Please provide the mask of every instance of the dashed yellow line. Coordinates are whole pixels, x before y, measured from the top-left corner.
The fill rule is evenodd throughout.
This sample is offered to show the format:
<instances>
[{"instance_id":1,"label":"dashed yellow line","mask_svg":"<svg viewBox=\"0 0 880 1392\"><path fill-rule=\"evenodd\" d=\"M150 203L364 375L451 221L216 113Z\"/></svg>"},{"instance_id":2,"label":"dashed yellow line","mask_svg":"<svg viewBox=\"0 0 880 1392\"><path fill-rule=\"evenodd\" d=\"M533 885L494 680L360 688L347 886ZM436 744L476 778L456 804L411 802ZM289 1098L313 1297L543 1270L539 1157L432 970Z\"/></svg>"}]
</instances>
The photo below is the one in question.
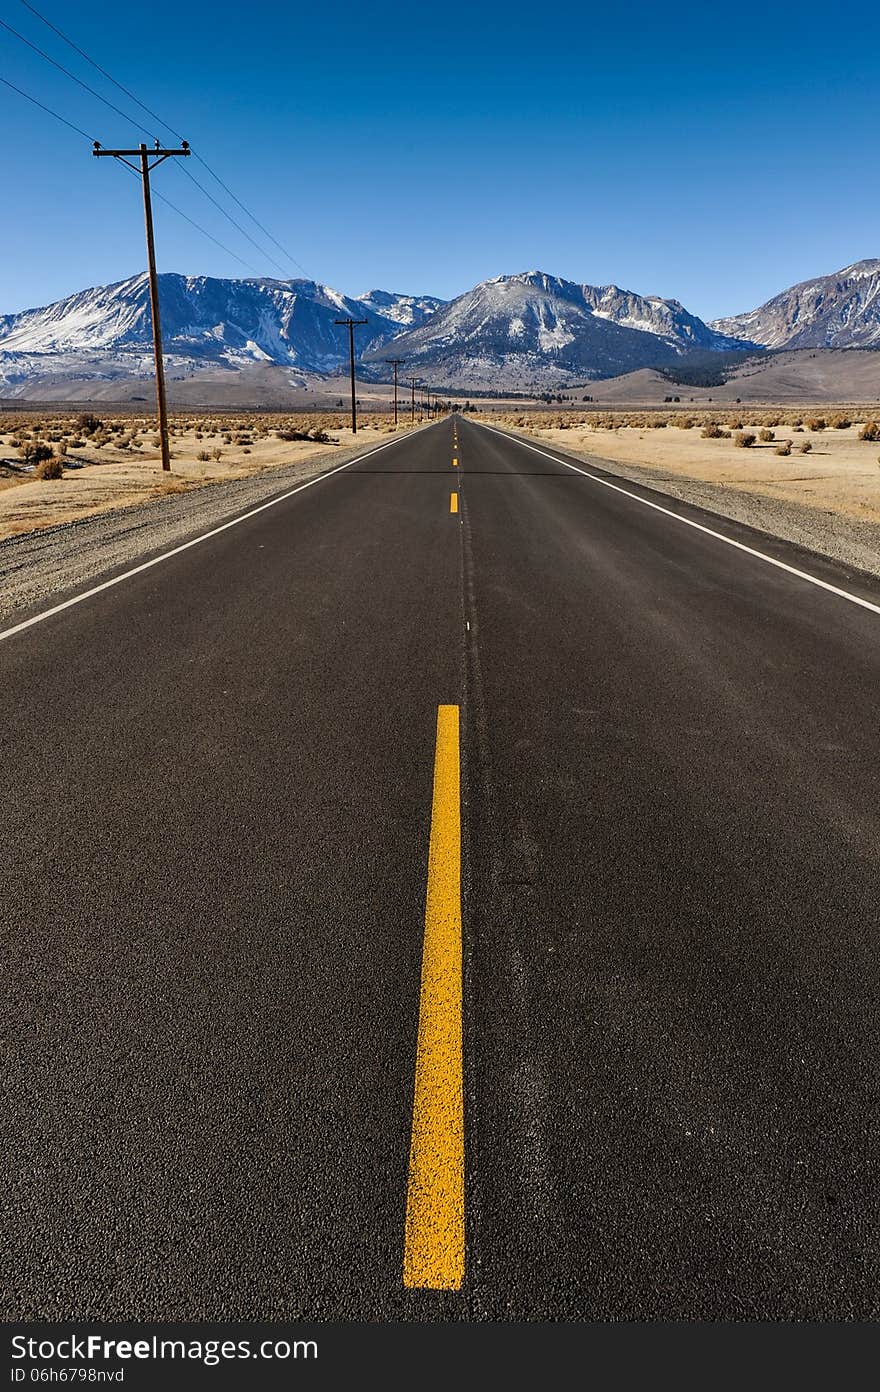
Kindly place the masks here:
<instances>
[{"instance_id":1,"label":"dashed yellow line","mask_svg":"<svg viewBox=\"0 0 880 1392\"><path fill-rule=\"evenodd\" d=\"M461 872L459 706L442 704L438 709L419 1018L403 1268L403 1285L412 1288L456 1290L463 1283L465 1264L464 1203L464 1107L463 1102Z\"/></svg>"},{"instance_id":2,"label":"dashed yellow line","mask_svg":"<svg viewBox=\"0 0 880 1392\"><path fill-rule=\"evenodd\" d=\"M454 456L452 459L452 466L454 467L458 467L458 462L459 464L458 458Z\"/></svg>"},{"instance_id":3,"label":"dashed yellow line","mask_svg":"<svg viewBox=\"0 0 880 1392\"><path fill-rule=\"evenodd\" d=\"M450 513L454 514L458 512L458 492L452 492L450 496Z\"/></svg>"}]
</instances>

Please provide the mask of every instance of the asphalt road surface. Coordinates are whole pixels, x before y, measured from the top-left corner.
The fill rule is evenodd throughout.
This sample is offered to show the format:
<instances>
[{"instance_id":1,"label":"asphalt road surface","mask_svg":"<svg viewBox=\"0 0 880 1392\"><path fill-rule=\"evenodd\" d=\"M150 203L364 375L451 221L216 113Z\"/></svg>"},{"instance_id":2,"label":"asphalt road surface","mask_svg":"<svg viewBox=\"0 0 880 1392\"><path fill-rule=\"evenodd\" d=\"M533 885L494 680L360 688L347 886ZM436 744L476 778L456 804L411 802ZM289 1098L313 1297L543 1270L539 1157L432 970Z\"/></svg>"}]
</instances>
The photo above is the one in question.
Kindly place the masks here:
<instances>
[{"instance_id":1,"label":"asphalt road surface","mask_svg":"<svg viewBox=\"0 0 880 1392\"><path fill-rule=\"evenodd\" d=\"M880 1318L880 811L880 586L811 555L583 466L469 422L446 420L386 447L209 538L0 642L4 837L2 1190L6 1318L455 1320L872 1319ZM433 913L437 975L421 977Z\"/></svg>"}]
</instances>

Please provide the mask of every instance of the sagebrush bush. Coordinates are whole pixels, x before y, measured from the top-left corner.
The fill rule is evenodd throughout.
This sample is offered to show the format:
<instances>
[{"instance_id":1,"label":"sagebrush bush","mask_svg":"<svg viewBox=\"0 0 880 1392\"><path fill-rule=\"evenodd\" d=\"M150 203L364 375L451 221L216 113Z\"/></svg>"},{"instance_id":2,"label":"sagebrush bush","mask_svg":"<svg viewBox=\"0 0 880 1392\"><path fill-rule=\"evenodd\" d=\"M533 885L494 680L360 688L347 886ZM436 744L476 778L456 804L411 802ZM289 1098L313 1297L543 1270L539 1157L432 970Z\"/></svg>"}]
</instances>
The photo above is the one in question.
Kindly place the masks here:
<instances>
[{"instance_id":1,"label":"sagebrush bush","mask_svg":"<svg viewBox=\"0 0 880 1392\"><path fill-rule=\"evenodd\" d=\"M860 429L857 437L861 440L874 442L880 439L880 423L874 420L868 420Z\"/></svg>"},{"instance_id":2,"label":"sagebrush bush","mask_svg":"<svg viewBox=\"0 0 880 1392\"><path fill-rule=\"evenodd\" d=\"M199 462L209 462L211 458L210 452L206 450L201 450L197 453L196 457Z\"/></svg>"},{"instance_id":3,"label":"sagebrush bush","mask_svg":"<svg viewBox=\"0 0 880 1392\"><path fill-rule=\"evenodd\" d=\"M737 447L748 448L754 445L756 437L753 433L742 430L738 430L733 434L734 443Z\"/></svg>"},{"instance_id":4,"label":"sagebrush bush","mask_svg":"<svg viewBox=\"0 0 880 1392\"><path fill-rule=\"evenodd\" d=\"M809 418L806 422L808 429L814 432L822 432L826 427L826 422L824 418Z\"/></svg>"},{"instance_id":5,"label":"sagebrush bush","mask_svg":"<svg viewBox=\"0 0 880 1392\"><path fill-rule=\"evenodd\" d=\"M64 473L63 462L60 458L56 458L54 456L42 460L37 466L35 470L35 477L41 480L54 480L61 479Z\"/></svg>"},{"instance_id":6,"label":"sagebrush bush","mask_svg":"<svg viewBox=\"0 0 880 1392\"><path fill-rule=\"evenodd\" d=\"M759 438L761 442L767 443L771 442L775 439L775 435L774 431L768 428L762 428L759 432Z\"/></svg>"},{"instance_id":7,"label":"sagebrush bush","mask_svg":"<svg viewBox=\"0 0 880 1392\"><path fill-rule=\"evenodd\" d=\"M25 463L38 466L43 462L53 458L53 449L47 444L26 439L20 447L20 453Z\"/></svg>"},{"instance_id":8,"label":"sagebrush bush","mask_svg":"<svg viewBox=\"0 0 880 1392\"><path fill-rule=\"evenodd\" d=\"M779 456L789 456L792 451L792 445L791 441L784 441L777 445L774 451L775 454Z\"/></svg>"},{"instance_id":9,"label":"sagebrush bush","mask_svg":"<svg viewBox=\"0 0 880 1392\"><path fill-rule=\"evenodd\" d=\"M799 449L800 453L806 453L811 452L812 448L812 443L808 440L806 440L800 444Z\"/></svg>"},{"instance_id":10,"label":"sagebrush bush","mask_svg":"<svg viewBox=\"0 0 880 1392\"><path fill-rule=\"evenodd\" d=\"M704 427L701 433L702 438L710 439L723 438L723 432L720 426L716 423L712 422Z\"/></svg>"}]
</instances>

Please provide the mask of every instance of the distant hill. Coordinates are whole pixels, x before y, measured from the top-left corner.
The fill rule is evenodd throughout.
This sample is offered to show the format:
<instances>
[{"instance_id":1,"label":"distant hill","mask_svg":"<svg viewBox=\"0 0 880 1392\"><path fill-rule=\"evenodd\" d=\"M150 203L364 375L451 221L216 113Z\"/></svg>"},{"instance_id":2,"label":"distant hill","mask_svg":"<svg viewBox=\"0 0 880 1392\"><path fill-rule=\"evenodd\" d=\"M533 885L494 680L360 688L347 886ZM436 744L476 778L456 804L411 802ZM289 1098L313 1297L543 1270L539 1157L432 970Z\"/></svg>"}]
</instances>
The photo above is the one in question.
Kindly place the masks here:
<instances>
[{"instance_id":1,"label":"distant hill","mask_svg":"<svg viewBox=\"0 0 880 1392\"><path fill-rule=\"evenodd\" d=\"M589 389L595 403L610 406L665 403L673 400L695 404L754 403L761 402L793 405L803 403L865 403L871 414L880 417L880 350L816 349L752 354L738 361L728 359L723 383L708 386L688 381L675 381L675 371L644 369L593 384ZM688 376L691 363L685 359L683 376ZM581 393L571 393L577 401Z\"/></svg>"},{"instance_id":2,"label":"distant hill","mask_svg":"<svg viewBox=\"0 0 880 1392\"><path fill-rule=\"evenodd\" d=\"M798 284L782 292L754 311L714 321L710 326L720 333L775 349L843 348L880 347L880 259L868 259L856 263L832 274Z\"/></svg>"}]
</instances>

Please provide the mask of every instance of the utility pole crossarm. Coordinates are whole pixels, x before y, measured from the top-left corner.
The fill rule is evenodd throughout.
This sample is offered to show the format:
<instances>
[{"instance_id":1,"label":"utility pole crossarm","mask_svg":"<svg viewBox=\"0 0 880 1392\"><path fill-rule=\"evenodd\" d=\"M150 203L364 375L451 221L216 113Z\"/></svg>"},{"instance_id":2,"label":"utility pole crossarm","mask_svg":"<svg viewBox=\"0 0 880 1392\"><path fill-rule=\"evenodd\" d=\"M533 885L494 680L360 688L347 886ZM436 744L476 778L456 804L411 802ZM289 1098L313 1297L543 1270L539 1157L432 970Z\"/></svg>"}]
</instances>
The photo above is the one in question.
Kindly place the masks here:
<instances>
[{"instance_id":1,"label":"utility pole crossarm","mask_svg":"<svg viewBox=\"0 0 880 1392\"><path fill-rule=\"evenodd\" d=\"M357 422L354 347L354 327L368 324L368 319L356 319L349 316L334 320L336 325L348 327L349 336L349 349L350 373L352 433L357 434Z\"/></svg>"},{"instance_id":2,"label":"utility pole crossarm","mask_svg":"<svg viewBox=\"0 0 880 1392\"><path fill-rule=\"evenodd\" d=\"M161 148L157 140L152 151L143 143L135 149L105 150L96 140L93 150L93 156L117 158L142 177L150 291L160 444L163 471L170 471L170 452L158 289L150 183L150 172L171 156L186 157L191 153L188 142L182 141L179 149ZM138 165L133 164L129 157L137 157Z\"/></svg>"},{"instance_id":3,"label":"utility pole crossarm","mask_svg":"<svg viewBox=\"0 0 880 1392\"><path fill-rule=\"evenodd\" d=\"M148 155L154 158L154 164L150 165L150 169L155 168L157 164L170 156L189 156L191 152L188 142L183 141L180 148L170 149L160 148L158 142L153 150L142 145L133 149L104 149L98 141L94 142L93 155L97 157L103 157L124 158L131 157L139 159L144 149L148 149Z\"/></svg>"}]
</instances>

